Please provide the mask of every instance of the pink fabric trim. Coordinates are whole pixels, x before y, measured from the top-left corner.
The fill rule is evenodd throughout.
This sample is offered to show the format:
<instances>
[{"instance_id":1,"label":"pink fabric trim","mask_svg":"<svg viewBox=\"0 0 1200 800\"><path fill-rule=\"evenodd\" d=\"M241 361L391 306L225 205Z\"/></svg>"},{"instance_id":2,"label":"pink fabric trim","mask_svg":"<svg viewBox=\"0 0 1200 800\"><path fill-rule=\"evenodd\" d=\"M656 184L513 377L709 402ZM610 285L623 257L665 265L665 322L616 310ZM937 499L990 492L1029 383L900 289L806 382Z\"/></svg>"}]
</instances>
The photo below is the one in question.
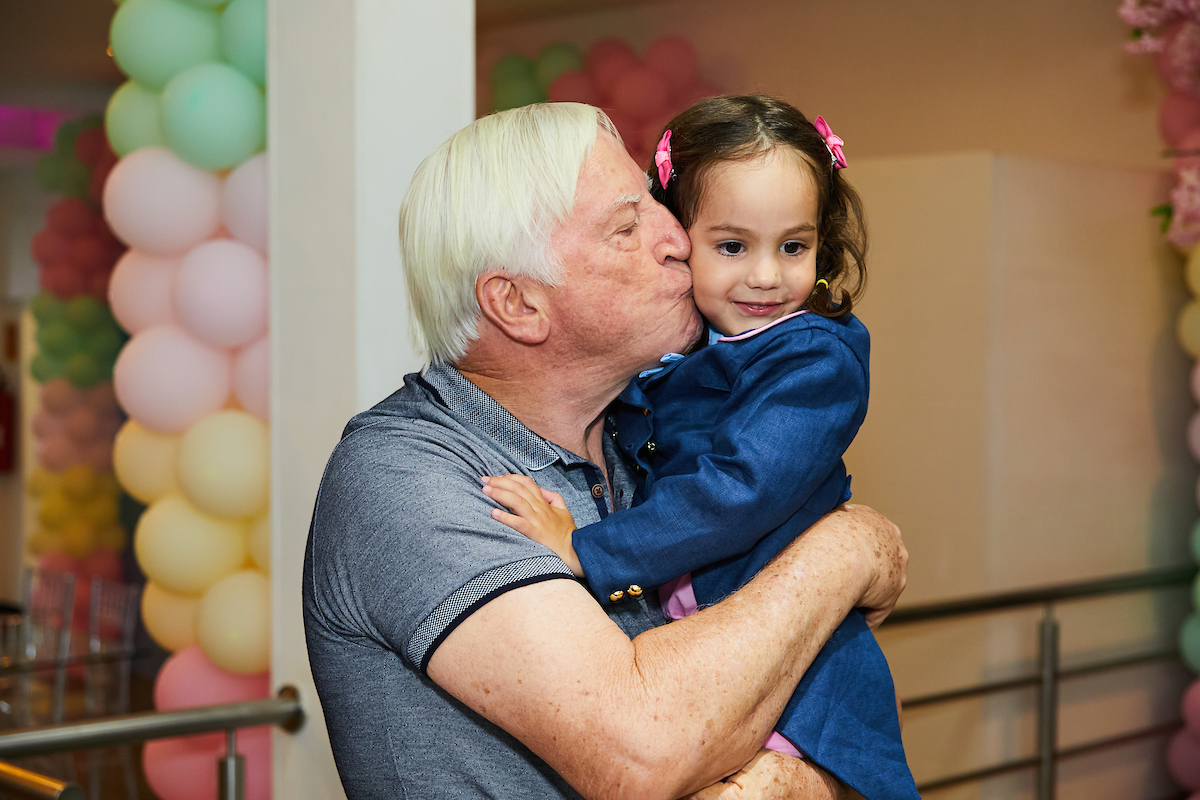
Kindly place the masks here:
<instances>
[{"instance_id":1,"label":"pink fabric trim","mask_svg":"<svg viewBox=\"0 0 1200 800\"><path fill-rule=\"evenodd\" d=\"M722 342L731 342L744 340L754 336L770 328L787 320L808 312L805 310L800 310L789 314L785 315L761 327L733 336L720 337L717 341Z\"/></svg>"},{"instance_id":2,"label":"pink fabric trim","mask_svg":"<svg viewBox=\"0 0 1200 800\"><path fill-rule=\"evenodd\" d=\"M773 731L764 744L764 749L772 750L797 757L804 758L803 754L786 738L777 732Z\"/></svg>"},{"instance_id":3,"label":"pink fabric trim","mask_svg":"<svg viewBox=\"0 0 1200 800\"><path fill-rule=\"evenodd\" d=\"M699 611L692 584L690 572L680 577L660 586L658 591L664 615L673 620L677 620L691 615Z\"/></svg>"}]
</instances>

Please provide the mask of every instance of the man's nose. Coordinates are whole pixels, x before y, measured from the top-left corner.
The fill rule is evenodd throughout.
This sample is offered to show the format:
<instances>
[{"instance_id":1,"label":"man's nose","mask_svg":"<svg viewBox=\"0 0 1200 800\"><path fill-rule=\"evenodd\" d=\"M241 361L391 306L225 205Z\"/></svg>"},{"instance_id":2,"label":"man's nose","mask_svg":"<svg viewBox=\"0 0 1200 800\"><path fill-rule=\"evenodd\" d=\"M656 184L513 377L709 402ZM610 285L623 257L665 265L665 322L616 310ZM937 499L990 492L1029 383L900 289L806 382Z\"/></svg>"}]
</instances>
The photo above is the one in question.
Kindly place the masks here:
<instances>
[{"instance_id":1,"label":"man's nose","mask_svg":"<svg viewBox=\"0 0 1200 800\"><path fill-rule=\"evenodd\" d=\"M690 257L691 249L690 240L686 232L675 217L663 205L655 203L651 208L650 213L653 219L655 236L654 254L656 259L660 264L665 263L667 259L674 259L680 261L686 261Z\"/></svg>"}]
</instances>

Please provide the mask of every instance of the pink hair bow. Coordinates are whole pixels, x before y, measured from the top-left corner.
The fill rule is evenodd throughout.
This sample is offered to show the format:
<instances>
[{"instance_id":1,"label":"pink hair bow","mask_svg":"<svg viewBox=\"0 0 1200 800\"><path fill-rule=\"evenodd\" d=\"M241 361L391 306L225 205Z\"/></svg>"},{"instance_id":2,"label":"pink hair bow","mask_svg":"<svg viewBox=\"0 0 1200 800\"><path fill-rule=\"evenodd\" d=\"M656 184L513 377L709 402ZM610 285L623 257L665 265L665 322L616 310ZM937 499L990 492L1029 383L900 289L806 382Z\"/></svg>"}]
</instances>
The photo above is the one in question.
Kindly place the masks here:
<instances>
[{"instance_id":1,"label":"pink hair bow","mask_svg":"<svg viewBox=\"0 0 1200 800\"><path fill-rule=\"evenodd\" d=\"M844 168L848 165L842 149L845 141L833 133L830 127L822 116L818 115L814 121L814 127L823 138L832 158L832 166L837 169Z\"/></svg>"},{"instance_id":2,"label":"pink hair bow","mask_svg":"<svg viewBox=\"0 0 1200 800\"><path fill-rule=\"evenodd\" d=\"M664 133L660 141L657 146L654 159L656 165L661 186L666 189L668 183L672 173L671 153L670 148L671 130L667 129Z\"/></svg>"}]
</instances>

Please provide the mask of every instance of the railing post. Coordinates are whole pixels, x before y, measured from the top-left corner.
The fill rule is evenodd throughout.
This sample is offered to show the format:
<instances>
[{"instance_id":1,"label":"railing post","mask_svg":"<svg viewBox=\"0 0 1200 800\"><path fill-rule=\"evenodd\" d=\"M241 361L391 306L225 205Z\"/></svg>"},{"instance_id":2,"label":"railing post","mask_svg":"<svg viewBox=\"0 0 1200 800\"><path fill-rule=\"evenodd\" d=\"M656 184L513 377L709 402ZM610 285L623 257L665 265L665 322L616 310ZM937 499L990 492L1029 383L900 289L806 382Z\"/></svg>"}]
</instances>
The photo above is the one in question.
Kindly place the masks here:
<instances>
[{"instance_id":1,"label":"railing post","mask_svg":"<svg viewBox=\"0 0 1200 800\"><path fill-rule=\"evenodd\" d=\"M1038 753L1039 761L1036 800L1054 800L1055 794L1058 700L1057 696L1059 664L1059 624L1055 617L1052 602L1044 605L1044 615L1040 625L1039 663L1040 667L1040 690L1037 716L1038 728Z\"/></svg>"},{"instance_id":2,"label":"railing post","mask_svg":"<svg viewBox=\"0 0 1200 800\"><path fill-rule=\"evenodd\" d=\"M227 753L218 760L218 774L219 800L244 800L245 771L244 758L236 752L236 729L231 728L226 731L227 741Z\"/></svg>"}]
</instances>

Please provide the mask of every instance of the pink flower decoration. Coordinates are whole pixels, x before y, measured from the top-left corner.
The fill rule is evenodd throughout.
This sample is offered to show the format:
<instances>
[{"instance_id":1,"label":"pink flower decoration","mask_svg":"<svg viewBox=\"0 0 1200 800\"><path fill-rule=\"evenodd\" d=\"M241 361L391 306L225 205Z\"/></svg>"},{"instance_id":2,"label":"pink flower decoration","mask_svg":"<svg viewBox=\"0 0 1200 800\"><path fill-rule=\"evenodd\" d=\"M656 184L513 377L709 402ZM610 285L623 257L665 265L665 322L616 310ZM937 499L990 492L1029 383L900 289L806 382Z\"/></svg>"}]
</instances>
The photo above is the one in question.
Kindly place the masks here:
<instances>
[{"instance_id":1,"label":"pink flower decoration","mask_svg":"<svg viewBox=\"0 0 1200 800\"><path fill-rule=\"evenodd\" d=\"M672 173L672 169L670 145L671 130L667 129L664 133L660 141L657 146L654 159L656 165L661 186L666 189L668 183Z\"/></svg>"},{"instance_id":2,"label":"pink flower decoration","mask_svg":"<svg viewBox=\"0 0 1200 800\"><path fill-rule=\"evenodd\" d=\"M837 169L845 168L847 164L842 148L845 144L844 140L834 134L822 116L818 115L814 121L814 127L823 138L832 158L832 165Z\"/></svg>"}]
</instances>

